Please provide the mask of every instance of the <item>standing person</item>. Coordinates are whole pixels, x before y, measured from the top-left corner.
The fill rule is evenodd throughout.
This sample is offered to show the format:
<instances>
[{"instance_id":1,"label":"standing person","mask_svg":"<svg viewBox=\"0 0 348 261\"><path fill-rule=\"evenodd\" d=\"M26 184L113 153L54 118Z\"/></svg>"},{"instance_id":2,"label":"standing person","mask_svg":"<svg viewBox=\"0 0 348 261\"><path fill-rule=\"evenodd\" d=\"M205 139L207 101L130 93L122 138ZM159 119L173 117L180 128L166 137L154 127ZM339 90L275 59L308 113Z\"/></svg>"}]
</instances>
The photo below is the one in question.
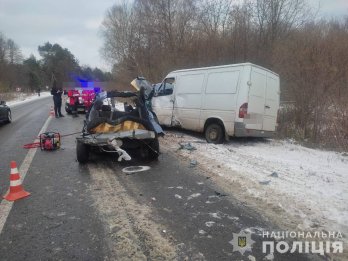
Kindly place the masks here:
<instances>
[{"instance_id":1,"label":"standing person","mask_svg":"<svg viewBox=\"0 0 348 261\"><path fill-rule=\"evenodd\" d=\"M79 99L77 95L76 94L72 95L75 97L73 97L74 99L74 105L72 107L72 113L73 117L78 117L78 112L77 110L79 102L78 98Z\"/></svg>"},{"instance_id":2,"label":"standing person","mask_svg":"<svg viewBox=\"0 0 348 261\"><path fill-rule=\"evenodd\" d=\"M60 117L64 117L65 116L61 113L62 97L62 92L63 94L62 88L58 88L57 85L56 80L54 80L51 92L52 96L53 94L54 108L56 118Z\"/></svg>"}]
</instances>

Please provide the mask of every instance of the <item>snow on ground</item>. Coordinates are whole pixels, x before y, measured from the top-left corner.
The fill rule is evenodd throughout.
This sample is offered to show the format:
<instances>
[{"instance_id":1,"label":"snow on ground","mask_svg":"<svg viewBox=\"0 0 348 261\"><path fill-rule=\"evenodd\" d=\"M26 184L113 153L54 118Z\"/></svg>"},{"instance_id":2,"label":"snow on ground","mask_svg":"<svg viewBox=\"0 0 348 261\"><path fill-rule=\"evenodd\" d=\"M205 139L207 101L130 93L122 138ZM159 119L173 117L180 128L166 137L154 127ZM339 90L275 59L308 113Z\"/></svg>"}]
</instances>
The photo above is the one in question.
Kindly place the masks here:
<instances>
[{"instance_id":1,"label":"snow on ground","mask_svg":"<svg viewBox=\"0 0 348 261\"><path fill-rule=\"evenodd\" d=\"M48 96L51 96L50 92L41 92L39 97L36 93L30 94L20 93L16 93L16 98L10 101L6 101L6 104L11 107L15 107L15 106L29 102L35 100L45 98Z\"/></svg>"},{"instance_id":2,"label":"snow on ground","mask_svg":"<svg viewBox=\"0 0 348 261\"><path fill-rule=\"evenodd\" d=\"M290 223L289 229L338 231L347 236L348 232L347 222L348 218L348 154L329 151L311 149L298 145L291 141L256 139L233 139L225 144L207 144L204 139L169 131L163 140L172 150L180 147L178 143L185 144L189 143L197 149L190 151L183 149L176 151L181 155L192 160L197 160L200 166L215 174L218 179L222 179L222 183L235 184L234 189L240 187L240 194L236 196L238 189L231 191L231 195L245 199L250 198L266 216L275 219L289 218L292 222L283 220L282 225Z\"/></svg>"}]
</instances>

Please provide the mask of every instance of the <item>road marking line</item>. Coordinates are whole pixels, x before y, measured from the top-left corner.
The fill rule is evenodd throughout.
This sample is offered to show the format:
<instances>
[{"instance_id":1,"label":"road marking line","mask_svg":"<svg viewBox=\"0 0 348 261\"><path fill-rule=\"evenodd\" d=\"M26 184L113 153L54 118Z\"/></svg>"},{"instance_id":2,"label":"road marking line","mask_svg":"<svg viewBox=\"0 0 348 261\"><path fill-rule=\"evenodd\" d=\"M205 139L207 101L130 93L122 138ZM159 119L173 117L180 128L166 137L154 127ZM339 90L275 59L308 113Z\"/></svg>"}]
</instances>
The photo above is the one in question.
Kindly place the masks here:
<instances>
[{"instance_id":1,"label":"road marking line","mask_svg":"<svg viewBox=\"0 0 348 261\"><path fill-rule=\"evenodd\" d=\"M12 201L8 201L3 199L0 203L0 234L1 234L9 214L12 208L14 202ZM19 174L20 172L22 182L23 182L38 148L32 148L34 149L29 149L27 154L24 159L19 169ZM41 133L45 132L52 118L53 117L48 117L48 118L44 124L38 135L38 137ZM33 142L39 142L38 138Z\"/></svg>"}]
</instances>

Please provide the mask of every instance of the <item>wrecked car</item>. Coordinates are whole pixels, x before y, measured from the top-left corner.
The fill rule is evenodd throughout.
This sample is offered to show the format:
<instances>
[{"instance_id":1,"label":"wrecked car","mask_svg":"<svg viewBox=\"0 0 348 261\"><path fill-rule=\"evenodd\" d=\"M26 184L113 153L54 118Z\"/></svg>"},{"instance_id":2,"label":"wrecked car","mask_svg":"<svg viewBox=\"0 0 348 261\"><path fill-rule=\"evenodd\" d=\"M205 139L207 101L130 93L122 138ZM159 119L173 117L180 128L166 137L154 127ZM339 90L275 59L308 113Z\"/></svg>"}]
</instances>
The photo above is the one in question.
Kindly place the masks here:
<instances>
[{"instance_id":1,"label":"wrecked car","mask_svg":"<svg viewBox=\"0 0 348 261\"><path fill-rule=\"evenodd\" d=\"M159 154L159 144L158 137L164 135L163 131L151 111L146 107L146 90L144 86L135 84L140 88L138 92L126 92L110 91L97 94L85 121L81 137L77 137L77 143L76 147L77 159L79 163L86 163L89 159L90 152L97 150L102 152L115 153L118 155L118 161L127 160L132 159L127 150L139 151L142 158L153 160L158 158Z\"/></svg>"}]
</instances>

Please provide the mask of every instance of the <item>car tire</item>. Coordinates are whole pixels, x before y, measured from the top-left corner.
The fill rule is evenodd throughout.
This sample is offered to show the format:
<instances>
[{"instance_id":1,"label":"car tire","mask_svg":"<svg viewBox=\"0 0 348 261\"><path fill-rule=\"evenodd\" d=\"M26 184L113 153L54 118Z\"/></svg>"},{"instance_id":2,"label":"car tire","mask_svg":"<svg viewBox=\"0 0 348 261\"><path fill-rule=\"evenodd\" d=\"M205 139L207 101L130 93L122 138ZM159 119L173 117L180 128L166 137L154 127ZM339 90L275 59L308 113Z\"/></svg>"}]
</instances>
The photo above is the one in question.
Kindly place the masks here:
<instances>
[{"instance_id":1,"label":"car tire","mask_svg":"<svg viewBox=\"0 0 348 261\"><path fill-rule=\"evenodd\" d=\"M223 143L224 139L224 131L223 127L219 124L215 123L212 123L208 125L205 130L205 137L208 143L220 144Z\"/></svg>"},{"instance_id":2,"label":"car tire","mask_svg":"<svg viewBox=\"0 0 348 261\"><path fill-rule=\"evenodd\" d=\"M7 121L5 122L10 123L12 122L12 115L10 110L8 110L7 117Z\"/></svg>"},{"instance_id":3,"label":"car tire","mask_svg":"<svg viewBox=\"0 0 348 261\"><path fill-rule=\"evenodd\" d=\"M148 159L151 160L157 160L159 156L160 152L159 147L159 142L158 138L156 138L152 140L148 143Z\"/></svg>"},{"instance_id":4,"label":"car tire","mask_svg":"<svg viewBox=\"0 0 348 261\"><path fill-rule=\"evenodd\" d=\"M65 110L67 114L71 114L72 113L71 108L70 110L68 106L65 106Z\"/></svg>"},{"instance_id":5,"label":"car tire","mask_svg":"<svg viewBox=\"0 0 348 261\"><path fill-rule=\"evenodd\" d=\"M89 146L80 141L77 141L76 148L77 161L82 164L87 163L89 159L89 154L90 150Z\"/></svg>"}]
</instances>

